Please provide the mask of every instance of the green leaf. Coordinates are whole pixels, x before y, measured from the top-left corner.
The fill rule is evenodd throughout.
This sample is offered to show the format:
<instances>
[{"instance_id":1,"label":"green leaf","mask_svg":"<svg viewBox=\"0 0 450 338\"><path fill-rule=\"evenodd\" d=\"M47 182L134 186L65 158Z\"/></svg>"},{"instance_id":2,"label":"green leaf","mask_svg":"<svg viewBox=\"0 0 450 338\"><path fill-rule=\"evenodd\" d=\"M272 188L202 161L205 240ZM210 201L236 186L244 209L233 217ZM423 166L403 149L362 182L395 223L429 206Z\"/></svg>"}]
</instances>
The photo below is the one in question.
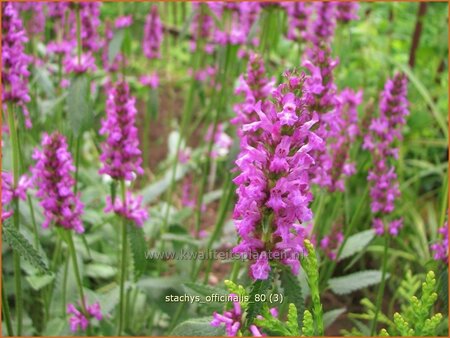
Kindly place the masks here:
<instances>
[{"instance_id":1,"label":"green leaf","mask_svg":"<svg viewBox=\"0 0 450 338\"><path fill-rule=\"evenodd\" d=\"M192 291L196 294L204 296L208 296L212 294L227 295L229 293L225 290L220 288L214 287L211 286L198 283L194 283L188 282L189 283L184 283L183 286L187 289L188 293L190 289Z\"/></svg>"},{"instance_id":2,"label":"green leaf","mask_svg":"<svg viewBox=\"0 0 450 338\"><path fill-rule=\"evenodd\" d=\"M181 323L177 326L174 329L171 333L171 335L176 336L224 336L225 332L223 326L217 327L213 327L210 323L213 317L201 317L203 318L190 319Z\"/></svg>"},{"instance_id":3,"label":"green leaf","mask_svg":"<svg viewBox=\"0 0 450 338\"><path fill-rule=\"evenodd\" d=\"M35 79L37 84L40 86L45 93L47 97L52 98L55 96L55 89L53 84L50 78L49 73L47 69L43 67L35 67L33 70Z\"/></svg>"},{"instance_id":4,"label":"green leaf","mask_svg":"<svg viewBox=\"0 0 450 338\"><path fill-rule=\"evenodd\" d=\"M135 280L136 280L144 273L146 266L147 262L145 257L148 246L145 240L143 229L132 224L128 224L127 227L128 232L130 241L130 246L132 254L134 264L134 268Z\"/></svg>"},{"instance_id":5,"label":"green leaf","mask_svg":"<svg viewBox=\"0 0 450 338\"><path fill-rule=\"evenodd\" d=\"M65 336L65 328L68 328L68 324L67 321L61 318L53 318L47 323L46 327L42 333L43 336L60 336L64 334Z\"/></svg>"},{"instance_id":6,"label":"green leaf","mask_svg":"<svg viewBox=\"0 0 450 338\"><path fill-rule=\"evenodd\" d=\"M346 258L350 257L359 252L370 243L375 236L375 231L372 229L364 231L355 234L349 237L345 244L339 257L339 260L342 260Z\"/></svg>"},{"instance_id":7,"label":"green leaf","mask_svg":"<svg viewBox=\"0 0 450 338\"><path fill-rule=\"evenodd\" d=\"M264 294L266 294L271 285L272 276L271 272L266 280L256 280L253 284L249 296L249 301L247 310L247 314L246 327L249 327L252 323L256 316L260 314L262 307L264 303L260 301L256 301L255 298Z\"/></svg>"},{"instance_id":8,"label":"green leaf","mask_svg":"<svg viewBox=\"0 0 450 338\"><path fill-rule=\"evenodd\" d=\"M303 318L303 314L305 309L303 296L302 293L302 289L299 281L297 277L292 274L290 270L283 270L280 275L281 285L284 291L284 294L287 299L283 300L289 303L293 303L297 310L297 317L298 315L297 322L300 328L302 326Z\"/></svg>"},{"instance_id":9,"label":"green leaf","mask_svg":"<svg viewBox=\"0 0 450 338\"><path fill-rule=\"evenodd\" d=\"M340 315L346 312L346 308L344 307L345 308L340 308L331 310L324 313L323 317L324 323L324 327L326 328L333 324Z\"/></svg>"},{"instance_id":10,"label":"green leaf","mask_svg":"<svg viewBox=\"0 0 450 338\"><path fill-rule=\"evenodd\" d=\"M152 291L152 289L165 289L177 287L183 282L178 279L180 278L172 277L147 277L149 278L140 279L137 283L138 286L145 290Z\"/></svg>"},{"instance_id":11,"label":"green leaf","mask_svg":"<svg viewBox=\"0 0 450 338\"><path fill-rule=\"evenodd\" d=\"M85 266L85 271L86 275L92 278L97 278L108 279L114 277L117 273L117 269L109 265L103 264L93 263Z\"/></svg>"},{"instance_id":12,"label":"green leaf","mask_svg":"<svg viewBox=\"0 0 450 338\"><path fill-rule=\"evenodd\" d=\"M122 46L124 39L125 33L123 29L121 29L116 31L113 37L108 46L108 63L111 64L119 53L122 47Z\"/></svg>"},{"instance_id":13,"label":"green leaf","mask_svg":"<svg viewBox=\"0 0 450 338\"><path fill-rule=\"evenodd\" d=\"M87 128L92 125L93 117L93 113L89 101L89 84L86 75L78 75L73 78L70 86L68 90L67 100L68 108L68 115L69 121L74 133L78 135Z\"/></svg>"},{"instance_id":14,"label":"green leaf","mask_svg":"<svg viewBox=\"0 0 450 338\"><path fill-rule=\"evenodd\" d=\"M340 277L332 278L329 281L329 285L331 289L335 294L342 295L348 294L354 291L374 285L380 283L381 281L382 272L377 270L364 270L366 271L361 271L344 276ZM389 276L389 274L386 274L386 280Z\"/></svg>"},{"instance_id":15,"label":"green leaf","mask_svg":"<svg viewBox=\"0 0 450 338\"><path fill-rule=\"evenodd\" d=\"M43 275L37 275L27 276L26 279L32 288L37 291L48 285L55 279L55 275L53 274L47 274Z\"/></svg>"},{"instance_id":16,"label":"green leaf","mask_svg":"<svg viewBox=\"0 0 450 338\"><path fill-rule=\"evenodd\" d=\"M38 252L28 241L25 237L8 222L4 222L2 228L3 237L10 246L32 265L44 273L49 273L48 267L43 258Z\"/></svg>"}]
</instances>

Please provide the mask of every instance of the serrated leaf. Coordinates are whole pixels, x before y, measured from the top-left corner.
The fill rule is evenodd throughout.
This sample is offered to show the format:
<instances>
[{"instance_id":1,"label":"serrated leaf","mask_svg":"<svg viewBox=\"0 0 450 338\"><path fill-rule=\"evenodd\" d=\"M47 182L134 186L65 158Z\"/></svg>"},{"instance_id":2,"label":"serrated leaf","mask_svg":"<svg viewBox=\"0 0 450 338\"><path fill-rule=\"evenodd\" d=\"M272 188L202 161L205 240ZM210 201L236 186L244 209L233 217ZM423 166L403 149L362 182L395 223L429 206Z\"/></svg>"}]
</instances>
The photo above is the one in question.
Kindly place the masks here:
<instances>
[{"instance_id":1,"label":"serrated leaf","mask_svg":"<svg viewBox=\"0 0 450 338\"><path fill-rule=\"evenodd\" d=\"M130 243L130 247L132 254L134 264L134 268L135 280L136 280L144 273L147 263L145 255L148 248L147 244L145 240L143 229L138 227L133 224L128 224L127 229L129 236Z\"/></svg>"},{"instance_id":2,"label":"serrated leaf","mask_svg":"<svg viewBox=\"0 0 450 338\"><path fill-rule=\"evenodd\" d=\"M187 291L191 290L192 291L196 294L204 296L208 296L212 294L227 295L229 293L225 290L220 288L214 287L211 286L198 283L194 283L188 282L189 283L184 283L183 285Z\"/></svg>"},{"instance_id":3,"label":"serrated leaf","mask_svg":"<svg viewBox=\"0 0 450 338\"><path fill-rule=\"evenodd\" d=\"M3 237L8 244L26 260L35 267L39 269L42 273L49 273L47 265L41 255L36 250L21 233L12 226L8 222L4 222L2 229Z\"/></svg>"},{"instance_id":4,"label":"serrated leaf","mask_svg":"<svg viewBox=\"0 0 450 338\"><path fill-rule=\"evenodd\" d=\"M382 272L377 270L366 270L339 277L331 278L329 281L329 286L334 293L340 295L344 295L360 289L380 283L382 274ZM389 276L389 274L386 274L386 280Z\"/></svg>"},{"instance_id":5,"label":"serrated leaf","mask_svg":"<svg viewBox=\"0 0 450 338\"><path fill-rule=\"evenodd\" d=\"M223 326L218 327L214 327L209 323L212 321L212 317L201 317L203 318L190 319L181 323L172 330L171 335L176 336L224 336L225 331Z\"/></svg>"},{"instance_id":6,"label":"serrated leaf","mask_svg":"<svg viewBox=\"0 0 450 338\"><path fill-rule=\"evenodd\" d=\"M59 318L53 318L47 323L46 327L42 333L43 336L60 336L64 334L65 332L65 328L69 327L68 326L67 321L63 319Z\"/></svg>"},{"instance_id":7,"label":"serrated leaf","mask_svg":"<svg viewBox=\"0 0 450 338\"><path fill-rule=\"evenodd\" d=\"M93 120L93 113L90 106L89 99L89 84L86 75L78 75L73 78L70 86L68 90L67 100L68 110L68 118L73 131L77 136L85 129L91 125Z\"/></svg>"},{"instance_id":8,"label":"serrated leaf","mask_svg":"<svg viewBox=\"0 0 450 338\"><path fill-rule=\"evenodd\" d=\"M285 297L288 299L285 300L289 303L293 303L297 310L297 322L299 327L302 327L303 318L303 314L305 309L303 296L302 293L302 289L299 281L297 277L292 274L290 270L283 270L280 275L281 282L281 286L283 287Z\"/></svg>"},{"instance_id":9,"label":"serrated leaf","mask_svg":"<svg viewBox=\"0 0 450 338\"><path fill-rule=\"evenodd\" d=\"M252 323L255 317L260 314L264 302L259 301L255 301L256 295L261 295L266 294L271 285L272 275L271 272L266 280L256 280L253 284L249 296L249 300L248 304L247 313L246 327L249 327Z\"/></svg>"},{"instance_id":10,"label":"serrated leaf","mask_svg":"<svg viewBox=\"0 0 450 338\"><path fill-rule=\"evenodd\" d=\"M346 308L337 308L339 309L335 309L325 312L323 316L324 326L326 328L333 324L340 315L346 312Z\"/></svg>"},{"instance_id":11,"label":"serrated leaf","mask_svg":"<svg viewBox=\"0 0 450 338\"><path fill-rule=\"evenodd\" d=\"M48 285L55 279L55 275L53 274L48 274L44 275L37 275L27 276L26 279L32 288L37 291Z\"/></svg>"},{"instance_id":12,"label":"serrated leaf","mask_svg":"<svg viewBox=\"0 0 450 338\"><path fill-rule=\"evenodd\" d=\"M115 32L113 37L108 46L108 63L111 64L119 53L122 47L122 46L124 39L125 34L123 29L120 29Z\"/></svg>"},{"instance_id":13,"label":"serrated leaf","mask_svg":"<svg viewBox=\"0 0 450 338\"><path fill-rule=\"evenodd\" d=\"M339 257L339 260L342 260L346 258L350 257L359 252L367 245L368 245L375 236L375 231L372 229L360 232L349 237L345 244Z\"/></svg>"}]
</instances>

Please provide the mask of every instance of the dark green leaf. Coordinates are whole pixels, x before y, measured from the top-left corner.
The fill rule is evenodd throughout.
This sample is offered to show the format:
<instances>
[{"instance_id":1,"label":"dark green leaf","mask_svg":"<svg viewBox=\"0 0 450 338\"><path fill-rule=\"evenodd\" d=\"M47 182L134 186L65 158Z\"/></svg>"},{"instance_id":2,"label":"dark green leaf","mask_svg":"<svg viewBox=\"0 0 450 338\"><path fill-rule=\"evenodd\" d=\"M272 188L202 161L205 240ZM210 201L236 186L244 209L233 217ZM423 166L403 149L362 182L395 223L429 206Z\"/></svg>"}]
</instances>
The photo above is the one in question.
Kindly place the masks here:
<instances>
[{"instance_id":1,"label":"dark green leaf","mask_svg":"<svg viewBox=\"0 0 450 338\"><path fill-rule=\"evenodd\" d=\"M8 222L4 222L2 228L3 237L10 246L32 265L37 268L44 273L48 273L49 271L47 265L42 256L38 252L28 241L25 237Z\"/></svg>"},{"instance_id":2,"label":"dark green leaf","mask_svg":"<svg viewBox=\"0 0 450 338\"><path fill-rule=\"evenodd\" d=\"M302 327L303 315L305 309L301 286L299 281L297 277L292 274L290 270L283 270L280 275L281 282L281 286L283 287L285 297L288 299L283 300L289 303L293 303L297 309L297 320L299 327Z\"/></svg>"},{"instance_id":3,"label":"dark green leaf","mask_svg":"<svg viewBox=\"0 0 450 338\"><path fill-rule=\"evenodd\" d=\"M127 228L129 236L130 242L130 246L133 258L134 266L135 279L137 280L144 272L146 267L146 263L147 263L145 255L148 248L147 243L146 243L143 230L133 224L128 224Z\"/></svg>"},{"instance_id":4,"label":"dark green leaf","mask_svg":"<svg viewBox=\"0 0 450 338\"><path fill-rule=\"evenodd\" d=\"M249 302L247 310L247 314L246 327L249 327L252 323L256 316L260 314L262 307L264 303L260 301L256 301L255 298L264 294L266 294L271 285L272 276L271 272L266 280L256 280L253 284L249 296Z\"/></svg>"}]
</instances>

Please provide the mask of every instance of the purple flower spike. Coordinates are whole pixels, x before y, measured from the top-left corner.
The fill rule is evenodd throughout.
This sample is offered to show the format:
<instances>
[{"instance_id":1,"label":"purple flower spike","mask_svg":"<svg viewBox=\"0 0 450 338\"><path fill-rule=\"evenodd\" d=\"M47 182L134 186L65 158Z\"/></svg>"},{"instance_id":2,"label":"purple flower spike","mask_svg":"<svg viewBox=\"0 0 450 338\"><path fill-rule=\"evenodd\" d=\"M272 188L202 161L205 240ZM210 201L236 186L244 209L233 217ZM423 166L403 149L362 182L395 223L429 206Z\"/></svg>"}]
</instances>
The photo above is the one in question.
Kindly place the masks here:
<instances>
[{"instance_id":1,"label":"purple flower spike","mask_svg":"<svg viewBox=\"0 0 450 338\"><path fill-rule=\"evenodd\" d=\"M35 166L32 168L33 180L38 188L37 197L41 200L40 204L44 212L45 220L42 226L46 229L51 223L66 229L72 229L78 233L84 233L84 228L81 220L81 216L84 207L79 198L74 194L73 189L75 182L71 174L75 169L72 163L72 157L68 150L67 142L63 136L57 132L52 133L54 134L49 135L45 133L42 140L42 150L35 149L33 159L37 161Z\"/></svg>"},{"instance_id":2,"label":"purple flower spike","mask_svg":"<svg viewBox=\"0 0 450 338\"><path fill-rule=\"evenodd\" d=\"M146 57L150 59L157 59L161 57L160 49L163 37L163 27L159 15L157 6L153 5L150 12L147 17L145 22L143 43L142 41L143 52Z\"/></svg>"},{"instance_id":3,"label":"purple flower spike","mask_svg":"<svg viewBox=\"0 0 450 338\"><path fill-rule=\"evenodd\" d=\"M306 104L311 100L310 94L303 89L307 77L303 74L296 76L287 72L285 82L272 92L273 101L268 100L263 104L260 100L253 108L254 117L241 127L241 151L236 162L237 168L240 174L233 180L237 187L238 200L233 215L236 228L241 240L233 251L244 256L250 256L257 261L251 265L250 275L255 279L267 279L270 269L270 261L275 259L290 267L294 274L298 274L299 264L299 256L304 253L303 242L306 233L299 224L311 220L312 213L309 207L312 197L310 190L310 174L314 161L310 153L324 146L322 139L310 130L318 121L317 114L308 112Z\"/></svg>"},{"instance_id":4,"label":"purple flower spike","mask_svg":"<svg viewBox=\"0 0 450 338\"><path fill-rule=\"evenodd\" d=\"M11 2L2 2L2 95L2 101L4 105L4 110L6 110L6 104L9 102L17 105L21 107L24 115L26 128L31 128L32 124L26 105L30 100L28 84L30 73L28 69L31 62L32 58L25 53L25 44L28 40L22 21L16 9Z\"/></svg>"},{"instance_id":5,"label":"purple flower spike","mask_svg":"<svg viewBox=\"0 0 450 338\"><path fill-rule=\"evenodd\" d=\"M101 174L106 174L117 180L125 180L129 181L134 180L135 176L143 173L141 153L139 146L138 131L135 125L136 113L135 102L135 98L131 96L128 84L122 81L110 86L109 85L106 107L106 119L102 119L102 126L99 134L108 136L106 140L101 146L102 152L100 159L103 165L99 172Z\"/></svg>"},{"instance_id":6,"label":"purple flower spike","mask_svg":"<svg viewBox=\"0 0 450 338\"><path fill-rule=\"evenodd\" d=\"M363 147L371 152L373 161L373 168L369 171L368 180L371 184L370 194L371 198L371 207L372 213L379 215L389 215L393 213L395 206L395 199L400 196L400 192L395 171L395 166L391 164L397 157L398 150L395 146L395 142L402 139L402 129L406 122L406 117L409 113L408 109L407 90L407 81L404 74L399 73L395 75L393 79L387 81L380 98L380 113L379 117L373 118L369 128L369 133L365 136ZM373 224L377 234L381 235L388 228L391 235L396 236L399 230L402 226L402 220L393 220L388 224L378 217L374 219Z\"/></svg>"}]
</instances>

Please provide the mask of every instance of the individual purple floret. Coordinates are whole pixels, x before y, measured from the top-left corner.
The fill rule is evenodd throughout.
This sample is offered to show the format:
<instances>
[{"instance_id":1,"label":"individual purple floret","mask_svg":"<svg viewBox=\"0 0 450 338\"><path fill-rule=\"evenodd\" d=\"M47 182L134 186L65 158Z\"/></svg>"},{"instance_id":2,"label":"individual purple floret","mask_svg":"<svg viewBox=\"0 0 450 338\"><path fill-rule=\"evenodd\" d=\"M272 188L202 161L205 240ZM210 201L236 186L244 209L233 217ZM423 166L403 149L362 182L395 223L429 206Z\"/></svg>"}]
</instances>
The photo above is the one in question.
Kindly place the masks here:
<instances>
[{"instance_id":1,"label":"individual purple floret","mask_svg":"<svg viewBox=\"0 0 450 338\"><path fill-rule=\"evenodd\" d=\"M3 221L13 215L13 210L6 210L8 205L11 203L14 198L19 198L24 201L26 200L26 193L28 189L32 186L32 180L26 175L22 175L19 179L17 183L17 187L14 189L13 177L11 173L7 172L2 172L2 187L1 191L2 197L2 214L1 219Z\"/></svg>"},{"instance_id":2,"label":"individual purple floret","mask_svg":"<svg viewBox=\"0 0 450 338\"><path fill-rule=\"evenodd\" d=\"M94 318L98 320L102 320L103 316L101 312L100 304L97 302L91 305L86 306L86 314L76 308L74 304L67 304L67 314L72 315L69 319L70 330L73 332L81 331L85 331L89 324L90 320Z\"/></svg>"},{"instance_id":3,"label":"individual purple floret","mask_svg":"<svg viewBox=\"0 0 450 338\"><path fill-rule=\"evenodd\" d=\"M439 240L435 243L433 243L430 247L433 252L433 256L434 260L439 261L443 261L444 263L448 263L448 250L449 246L448 239L448 222L446 221L443 227L439 228L438 232L439 232L440 236Z\"/></svg>"},{"instance_id":4,"label":"individual purple floret","mask_svg":"<svg viewBox=\"0 0 450 338\"><path fill-rule=\"evenodd\" d=\"M145 23L144 32L144 36L142 44L143 52L146 57L150 59L157 59L161 57L160 49L163 38L163 27L159 15L157 6L153 5L150 12L147 16Z\"/></svg>"},{"instance_id":5,"label":"individual purple floret","mask_svg":"<svg viewBox=\"0 0 450 338\"><path fill-rule=\"evenodd\" d=\"M126 199L125 203L117 197L115 199L113 205L111 197L107 196L105 212L114 212L127 219L134 222L137 226L142 227L144 223L148 218L148 214L146 210L141 206L143 197L139 195L136 199L128 190L126 193Z\"/></svg>"},{"instance_id":6,"label":"individual purple floret","mask_svg":"<svg viewBox=\"0 0 450 338\"><path fill-rule=\"evenodd\" d=\"M363 147L371 152L373 161L373 168L369 171L368 180L371 184L370 197L371 195L371 207L372 213L382 215L389 215L394 211L395 205L395 199L400 196L400 192L395 171L395 166L391 164L393 159L397 159L398 154L398 150L395 146L394 142L402 139L402 129L406 122L406 117L409 113L408 109L407 90L407 81L404 74L398 73L393 79L387 81L380 98L380 114L378 118L373 118L369 128L369 133L365 135ZM378 235L384 233L384 229L387 227L392 235L396 235L402 224L400 220L390 222L389 224L377 217L374 221L374 227Z\"/></svg>"},{"instance_id":7,"label":"individual purple floret","mask_svg":"<svg viewBox=\"0 0 450 338\"><path fill-rule=\"evenodd\" d=\"M301 41L307 37L306 33L308 28L309 19L312 11L312 7L310 3L298 2L288 2L282 3L286 11L288 18L288 23L287 38L294 41Z\"/></svg>"},{"instance_id":8,"label":"individual purple floret","mask_svg":"<svg viewBox=\"0 0 450 338\"><path fill-rule=\"evenodd\" d=\"M343 23L347 23L353 20L357 20L359 17L358 18L359 3L357 2L342 2L340 1L336 3L336 17L338 21Z\"/></svg>"},{"instance_id":9,"label":"individual purple floret","mask_svg":"<svg viewBox=\"0 0 450 338\"><path fill-rule=\"evenodd\" d=\"M63 135L56 132L50 135L44 133L42 141L42 150L34 149L33 158L37 164L32 168L33 182L38 186L37 197L41 200L40 204L43 209L45 219L43 224L43 228L48 228L50 224L73 230L79 233L84 233L84 228L81 220L81 216L84 207L79 198L74 194L73 189L75 182L72 176L72 172L76 170L72 163L72 157L68 150L67 143Z\"/></svg>"},{"instance_id":10,"label":"individual purple floret","mask_svg":"<svg viewBox=\"0 0 450 338\"><path fill-rule=\"evenodd\" d=\"M274 102L267 103L262 111L261 101L255 105L254 110L259 120L242 125L241 151L236 162L240 174L233 180L237 187L238 200L233 215L236 228L241 240L233 251L244 256L257 257L257 261L251 265L250 272L254 279L266 279L270 260L277 255L280 262L291 267L292 273L297 274L299 267L299 255L303 253L303 240L306 235L301 223L311 220L312 214L309 205L313 197L310 191L310 169L314 163L311 152L322 147L323 140L310 130L318 121L317 114L312 114L305 108L308 98L304 90L305 74L298 76L286 73L286 82L280 85L273 93ZM262 253L267 251L267 259Z\"/></svg>"},{"instance_id":11,"label":"individual purple floret","mask_svg":"<svg viewBox=\"0 0 450 338\"><path fill-rule=\"evenodd\" d=\"M135 106L135 98L131 96L128 84L122 80L113 85L109 85L106 106L106 118L101 121L102 126L99 132L102 135L106 135L106 141L102 143L101 147L102 151L100 158L103 165L99 172L101 174L106 174L117 180L125 180L130 181L134 179L136 175L143 174L143 170L141 166L142 160L139 144L138 131L135 125L135 121L137 112Z\"/></svg>"},{"instance_id":12,"label":"individual purple floret","mask_svg":"<svg viewBox=\"0 0 450 338\"><path fill-rule=\"evenodd\" d=\"M8 109L6 104L11 103L21 107L25 120L25 126L30 129L32 125L29 113L26 105L30 100L28 85L30 73L28 69L31 62L32 58L25 53L25 44L28 40L22 22L17 11L11 3L7 2L2 2L2 93L2 100L4 111Z\"/></svg>"}]
</instances>

